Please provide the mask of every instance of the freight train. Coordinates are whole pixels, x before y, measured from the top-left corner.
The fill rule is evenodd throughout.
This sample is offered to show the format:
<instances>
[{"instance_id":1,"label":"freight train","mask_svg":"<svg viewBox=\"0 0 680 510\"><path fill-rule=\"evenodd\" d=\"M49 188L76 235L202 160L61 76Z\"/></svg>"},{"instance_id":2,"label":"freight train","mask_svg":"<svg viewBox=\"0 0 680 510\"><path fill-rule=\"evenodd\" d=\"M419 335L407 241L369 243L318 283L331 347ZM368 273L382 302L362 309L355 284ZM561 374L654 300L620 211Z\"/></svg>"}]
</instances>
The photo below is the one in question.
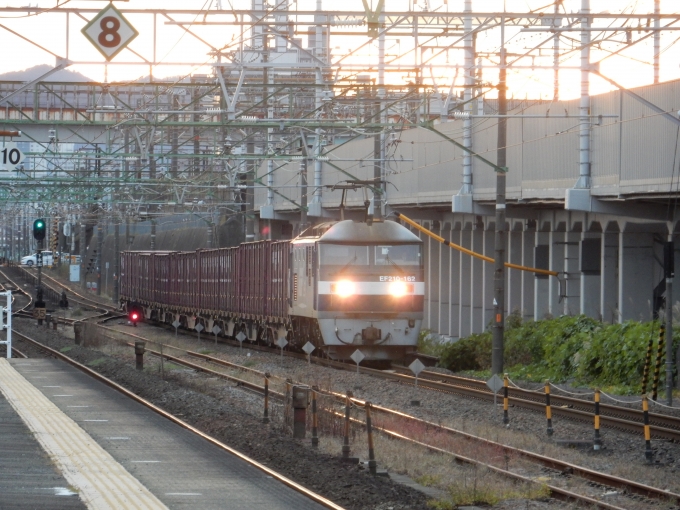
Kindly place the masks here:
<instances>
[{"instance_id":1,"label":"freight train","mask_svg":"<svg viewBox=\"0 0 680 510\"><path fill-rule=\"evenodd\" d=\"M326 357L346 361L358 348L368 360L395 360L415 351L423 315L425 287L421 240L408 229L393 221L361 222L345 220L316 225L292 240L248 242L232 248L207 249L190 252L129 251L121 253L120 291L122 307L142 311L145 319L177 324L193 330L200 322L209 335L217 325L223 335L241 338L273 345L282 337L287 339L291 347L299 349L309 341Z\"/></svg>"}]
</instances>

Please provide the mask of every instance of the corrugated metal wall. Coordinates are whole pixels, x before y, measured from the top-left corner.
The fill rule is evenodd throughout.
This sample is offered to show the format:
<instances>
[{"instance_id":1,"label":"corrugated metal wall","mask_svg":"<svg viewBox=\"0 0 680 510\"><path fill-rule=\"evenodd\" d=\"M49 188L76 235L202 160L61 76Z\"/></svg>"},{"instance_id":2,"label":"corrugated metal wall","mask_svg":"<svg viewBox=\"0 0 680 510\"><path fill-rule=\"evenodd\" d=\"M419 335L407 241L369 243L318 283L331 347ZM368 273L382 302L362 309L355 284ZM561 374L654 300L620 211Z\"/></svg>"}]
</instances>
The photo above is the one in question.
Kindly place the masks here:
<instances>
[{"instance_id":1,"label":"corrugated metal wall","mask_svg":"<svg viewBox=\"0 0 680 510\"><path fill-rule=\"evenodd\" d=\"M591 115L620 115L620 118L593 118L591 134L591 163L593 195L616 196L628 194L669 192L677 184L674 169L680 162L678 151L678 126L634 99L617 91L592 97ZM564 199L565 190L574 186L579 176L579 100L553 102L510 101L510 111L515 114L551 116L547 118L509 119L507 159L509 169L507 185L508 199ZM395 186L387 186L388 203L395 205L449 204L462 185L463 151L435 133L422 128L413 128L387 136L386 178ZM323 163L323 185L333 184L354 177L361 179L373 177L373 157L373 139L369 137L326 149L332 163L348 173L343 173L327 163ZM497 118L473 119L473 150L492 162L496 162ZM675 116L680 109L680 82L676 81L632 90ZM494 170L479 160L473 162L473 187L475 200L493 200L495 188ZM299 184L299 161L294 161L274 171L274 185L279 186ZM460 119L434 125L436 129L462 144L463 123ZM327 207L338 207L341 193L323 190L323 204ZM363 202L363 194L348 193L347 206L360 206ZM293 204L276 195L274 204L278 210L291 209ZM299 189L285 188L281 192L292 200L299 201ZM266 191L260 190L256 194L257 206L265 203ZM314 165L312 161L308 169L308 184L313 185ZM493 101L486 103L486 114L493 114L495 105ZM260 176L267 172L265 163L260 169ZM571 118L558 118L567 114Z\"/></svg>"}]
</instances>

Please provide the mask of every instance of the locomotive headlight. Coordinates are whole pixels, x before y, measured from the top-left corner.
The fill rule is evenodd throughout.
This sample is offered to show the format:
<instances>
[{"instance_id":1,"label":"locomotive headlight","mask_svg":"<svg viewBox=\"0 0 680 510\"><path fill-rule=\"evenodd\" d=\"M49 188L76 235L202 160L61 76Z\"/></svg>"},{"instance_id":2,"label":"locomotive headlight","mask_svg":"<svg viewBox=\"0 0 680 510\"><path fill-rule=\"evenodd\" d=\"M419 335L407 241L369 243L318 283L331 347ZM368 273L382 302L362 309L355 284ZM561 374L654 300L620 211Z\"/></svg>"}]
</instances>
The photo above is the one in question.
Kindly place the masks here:
<instances>
[{"instance_id":1,"label":"locomotive headlight","mask_svg":"<svg viewBox=\"0 0 680 510\"><path fill-rule=\"evenodd\" d=\"M398 281L390 282L389 291L390 295L396 298L402 297L413 292L413 285L405 282Z\"/></svg>"},{"instance_id":2,"label":"locomotive headlight","mask_svg":"<svg viewBox=\"0 0 680 510\"><path fill-rule=\"evenodd\" d=\"M339 297L344 298L351 296L355 294L355 286L354 282L346 280L341 280L331 285L331 292Z\"/></svg>"}]
</instances>

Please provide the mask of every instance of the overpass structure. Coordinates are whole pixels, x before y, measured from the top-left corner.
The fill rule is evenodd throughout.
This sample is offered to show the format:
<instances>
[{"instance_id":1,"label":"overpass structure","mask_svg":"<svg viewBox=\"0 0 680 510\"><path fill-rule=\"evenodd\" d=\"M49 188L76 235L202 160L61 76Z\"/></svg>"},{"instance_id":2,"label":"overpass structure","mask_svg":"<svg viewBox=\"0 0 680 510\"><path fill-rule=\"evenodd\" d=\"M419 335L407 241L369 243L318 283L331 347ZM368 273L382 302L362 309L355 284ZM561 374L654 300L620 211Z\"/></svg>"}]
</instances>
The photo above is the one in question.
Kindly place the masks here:
<instances>
[{"instance_id":1,"label":"overpass structure","mask_svg":"<svg viewBox=\"0 0 680 510\"><path fill-rule=\"evenodd\" d=\"M367 204L375 216L389 217L396 210L416 219L434 232L470 249L493 256L496 206L496 161L504 150L507 170L507 259L513 263L558 271L559 279L511 271L507 274L506 311L530 318L581 313L611 321L650 318L664 300L663 249L677 236L678 150L680 83L660 81L661 33L677 31L680 13L663 13L657 0L653 12L591 12L589 0L558 1L524 13L473 11L473 0L434 6L435 1L408 2L408 9L389 11L384 2L363 2L358 10L327 10L319 0L314 10L303 11L287 1L270 4L252 0L250 9L224 9L219 1L206 10L121 8L143 34L153 33L152 44L122 50L117 63L151 70L147 77L130 82L58 81L58 71L74 65L101 65L101 60L77 59L69 28L92 20L99 10L62 5L43 13L36 7L0 8L0 14L62 17L54 26L64 28L65 53L56 53L15 28L0 28L56 57L56 66L33 80L0 80L0 128L22 130L16 141L28 158L12 171L0 172L0 201L5 228L2 252L15 258L28 252L27 224L40 215L59 227L64 248L64 225L69 224L66 246L85 255L95 233L101 238L109 225L118 239L118 226L147 229L153 244L156 226L169 216L195 217L207 227L206 247L216 246L213 230L223 221L239 223L231 243L291 236L309 224L335 218L364 216ZM454 339L486 329L493 316L493 267L426 239L425 258L428 274L426 328ZM158 58L159 32L171 28L203 43L209 71L160 80L152 72L163 65L193 66L195 62ZM601 71L601 61L651 40L650 85L632 90L620 87ZM497 99L499 66L525 73L549 71L554 85L550 100L510 99L504 113ZM560 72L580 72L580 98L560 100ZM529 46L505 59L511 38L520 34ZM591 95L591 80L606 80L615 91ZM507 123L507 141L498 139L498 124ZM341 190L361 182L364 191ZM231 41L224 39L227 30L237 30ZM129 245L116 241L114 251Z\"/></svg>"}]
</instances>

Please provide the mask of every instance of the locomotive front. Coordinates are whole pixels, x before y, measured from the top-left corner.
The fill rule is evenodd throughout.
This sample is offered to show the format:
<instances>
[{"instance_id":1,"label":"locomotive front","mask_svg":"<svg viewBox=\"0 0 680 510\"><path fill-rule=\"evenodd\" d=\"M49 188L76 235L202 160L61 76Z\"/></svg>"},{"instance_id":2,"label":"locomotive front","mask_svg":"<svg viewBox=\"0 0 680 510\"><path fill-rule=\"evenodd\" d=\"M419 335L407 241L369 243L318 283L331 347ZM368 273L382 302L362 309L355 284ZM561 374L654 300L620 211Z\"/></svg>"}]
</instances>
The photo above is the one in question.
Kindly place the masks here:
<instances>
[{"instance_id":1,"label":"locomotive front","mask_svg":"<svg viewBox=\"0 0 680 510\"><path fill-rule=\"evenodd\" d=\"M316 286L317 296L316 310L319 328L329 357L336 359L348 359L358 348L368 360L388 360L399 359L409 352L415 351L423 315L425 287L421 240L407 229L394 221L366 223L346 220L334 225L317 240L318 269Z\"/></svg>"}]
</instances>

